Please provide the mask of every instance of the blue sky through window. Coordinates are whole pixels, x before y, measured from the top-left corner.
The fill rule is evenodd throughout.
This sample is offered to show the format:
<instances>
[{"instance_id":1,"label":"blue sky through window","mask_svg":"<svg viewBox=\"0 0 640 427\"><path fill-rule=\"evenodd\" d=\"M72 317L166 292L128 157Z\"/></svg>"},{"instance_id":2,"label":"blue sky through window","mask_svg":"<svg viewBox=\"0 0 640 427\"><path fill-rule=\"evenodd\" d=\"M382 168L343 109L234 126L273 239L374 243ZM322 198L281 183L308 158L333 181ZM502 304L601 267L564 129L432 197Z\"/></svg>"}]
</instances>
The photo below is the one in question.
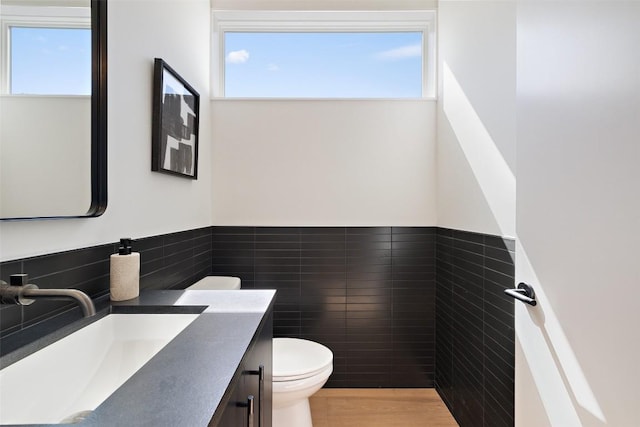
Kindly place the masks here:
<instances>
[{"instance_id":1,"label":"blue sky through window","mask_svg":"<svg viewBox=\"0 0 640 427\"><path fill-rule=\"evenodd\" d=\"M79 95L91 95L91 29L71 28L11 27L11 78L10 93L16 94Z\"/></svg>"},{"instance_id":2,"label":"blue sky through window","mask_svg":"<svg viewBox=\"0 0 640 427\"><path fill-rule=\"evenodd\" d=\"M422 94L422 32L345 32L341 33L325 32L317 33L237 32L225 32L225 97L319 98L420 98Z\"/></svg>"}]
</instances>

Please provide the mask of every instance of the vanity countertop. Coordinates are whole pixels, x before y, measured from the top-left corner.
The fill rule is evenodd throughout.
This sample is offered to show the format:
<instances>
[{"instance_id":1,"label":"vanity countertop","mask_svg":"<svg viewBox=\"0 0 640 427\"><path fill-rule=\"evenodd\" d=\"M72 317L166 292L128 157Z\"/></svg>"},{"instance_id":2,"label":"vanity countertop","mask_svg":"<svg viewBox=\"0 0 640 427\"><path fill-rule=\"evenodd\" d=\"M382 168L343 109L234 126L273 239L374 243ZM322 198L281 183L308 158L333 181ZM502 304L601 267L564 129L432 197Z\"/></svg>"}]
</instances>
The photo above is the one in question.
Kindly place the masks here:
<instances>
[{"instance_id":1,"label":"vanity countertop","mask_svg":"<svg viewBox=\"0 0 640 427\"><path fill-rule=\"evenodd\" d=\"M139 298L121 302L111 302L109 311L115 313L170 313L179 308L184 312L201 313L198 317L89 415L82 423L72 425L91 426L152 426L157 427L194 426L207 426L218 408L223 401L238 367L273 303L275 291L269 290L196 291L159 290L142 292Z\"/></svg>"}]
</instances>

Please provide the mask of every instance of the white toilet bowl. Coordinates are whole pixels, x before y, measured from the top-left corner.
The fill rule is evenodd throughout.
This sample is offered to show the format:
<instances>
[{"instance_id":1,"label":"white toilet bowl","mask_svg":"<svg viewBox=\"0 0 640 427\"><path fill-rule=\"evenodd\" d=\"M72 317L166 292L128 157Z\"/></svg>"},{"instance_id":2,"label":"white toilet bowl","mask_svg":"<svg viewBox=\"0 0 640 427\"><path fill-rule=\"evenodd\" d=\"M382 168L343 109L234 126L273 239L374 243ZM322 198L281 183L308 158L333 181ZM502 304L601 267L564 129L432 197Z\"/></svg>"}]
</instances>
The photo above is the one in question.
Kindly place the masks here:
<instances>
[{"instance_id":1,"label":"white toilet bowl","mask_svg":"<svg viewBox=\"0 0 640 427\"><path fill-rule=\"evenodd\" d=\"M293 338L273 338L273 427L312 427L312 422L308 398L318 391L327 381L333 370L333 353L327 347L312 341Z\"/></svg>"}]
</instances>

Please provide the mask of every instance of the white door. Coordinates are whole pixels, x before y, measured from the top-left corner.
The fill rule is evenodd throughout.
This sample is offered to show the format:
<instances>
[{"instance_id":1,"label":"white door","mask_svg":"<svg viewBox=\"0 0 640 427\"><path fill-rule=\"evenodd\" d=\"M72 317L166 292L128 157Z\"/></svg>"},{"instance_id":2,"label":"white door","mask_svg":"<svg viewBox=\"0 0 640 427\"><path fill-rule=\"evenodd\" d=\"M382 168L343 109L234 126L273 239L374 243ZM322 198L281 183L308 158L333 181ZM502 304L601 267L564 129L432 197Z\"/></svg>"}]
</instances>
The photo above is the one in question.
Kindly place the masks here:
<instances>
[{"instance_id":1,"label":"white door","mask_svg":"<svg viewBox=\"0 0 640 427\"><path fill-rule=\"evenodd\" d=\"M532 284L540 305L533 307L516 302L516 426L609 426L613 427L640 426L640 1L543 1L519 0L517 16L518 96L517 125L517 231L516 280Z\"/></svg>"}]
</instances>

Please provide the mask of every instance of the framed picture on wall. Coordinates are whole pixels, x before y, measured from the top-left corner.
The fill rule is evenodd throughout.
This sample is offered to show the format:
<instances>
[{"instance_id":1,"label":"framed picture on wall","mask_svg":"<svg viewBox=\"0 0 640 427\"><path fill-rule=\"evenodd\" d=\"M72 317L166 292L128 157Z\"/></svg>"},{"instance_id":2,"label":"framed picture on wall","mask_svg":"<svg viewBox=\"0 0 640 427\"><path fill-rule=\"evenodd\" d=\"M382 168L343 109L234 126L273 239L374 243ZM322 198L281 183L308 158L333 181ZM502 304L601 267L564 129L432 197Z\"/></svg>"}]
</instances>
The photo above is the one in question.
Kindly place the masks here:
<instances>
[{"instance_id":1,"label":"framed picture on wall","mask_svg":"<svg viewBox=\"0 0 640 427\"><path fill-rule=\"evenodd\" d=\"M152 133L152 170L193 179L197 179L198 159L199 103L199 94L174 70L160 58L154 58L154 75Z\"/></svg>"}]
</instances>

